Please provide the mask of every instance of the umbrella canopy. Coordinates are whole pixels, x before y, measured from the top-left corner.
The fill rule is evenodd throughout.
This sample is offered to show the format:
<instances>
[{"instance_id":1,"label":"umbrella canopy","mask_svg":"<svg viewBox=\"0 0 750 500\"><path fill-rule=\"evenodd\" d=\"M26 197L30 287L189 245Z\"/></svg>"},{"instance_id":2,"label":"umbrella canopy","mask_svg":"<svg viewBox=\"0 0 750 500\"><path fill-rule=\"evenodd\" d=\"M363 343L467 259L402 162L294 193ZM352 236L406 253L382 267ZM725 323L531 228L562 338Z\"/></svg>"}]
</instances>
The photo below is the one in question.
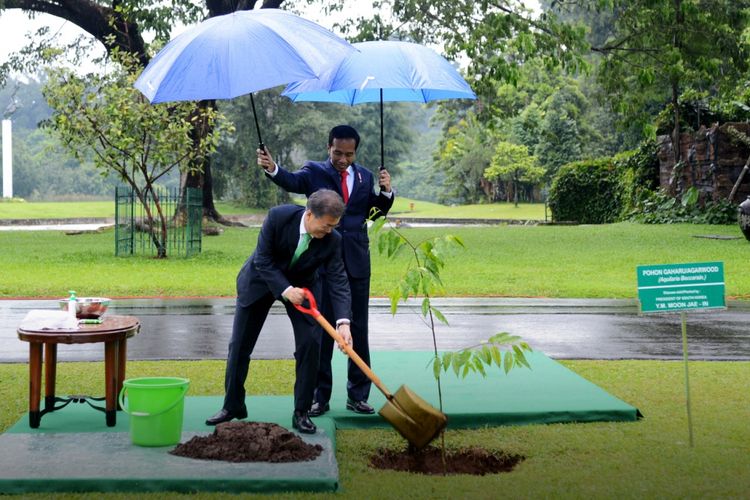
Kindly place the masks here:
<instances>
[{"instance_id":1,"label":"umbrella canopy","mask_svg":"<svg viewBox=\"0 0 750 500\"><path fill-rule=\"evenodd\" d=\"M428 47L413 43L394 41L374 41L353 44L357 51L349 54L338 66L327 71L317 79L307 79L289 84L281 94L295 101L336 102L350 105L380 101L381 139L381 169L384 161L383 128L383 101L426 102L435 100L465 98L475 99L476 95L454 67L444 58Z\"/></svg>"},{"instance_id":2,"label":"umbrella canopy","mask_svg":"<svg viewBox=\"0 0 750 500\"><path fill-rule=\"evenodd\" d=\"M260 9L249 11L240 11L207 19L173 39L155 56L134 84L152 103L212 99L227 99L303 79L316 79L337 67L341 60L355 50L349 43L311 21L279 9ZM256 118L256 126L260 141L260 132Z\"/></svg>"},{"instance_id":3,"label":"umbrella canopy","mask_svg":"<svg viewBox=\"0 0 750 500\"><path fill-rule=\"evenodd\" d=\"M300 79L316 79L339 64L341 60L355 50L349 43L311 21L279 9L261 9L250 11L240 11L210 18L174 38L156 55L137 80L135 86L153 103L172 101L215 99L226 99L288 83Z\"/></svg>"}]
</instances>

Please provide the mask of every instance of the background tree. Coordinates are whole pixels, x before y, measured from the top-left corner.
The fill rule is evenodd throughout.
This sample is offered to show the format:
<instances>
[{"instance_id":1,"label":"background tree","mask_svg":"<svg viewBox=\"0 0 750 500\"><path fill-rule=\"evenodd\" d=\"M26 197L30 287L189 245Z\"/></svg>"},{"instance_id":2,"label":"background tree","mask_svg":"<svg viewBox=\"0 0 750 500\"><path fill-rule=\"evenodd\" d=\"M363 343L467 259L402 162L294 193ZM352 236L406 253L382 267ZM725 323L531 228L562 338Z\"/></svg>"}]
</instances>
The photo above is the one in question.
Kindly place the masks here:
<instances>
[{"instance_id":1,"label":"background tree","mask_svg":"<svg viewBox=\"0 0 750 500\"><path fill-rule=\"evenodd\" d=\"M130 53L121 53L115 48L112 57L123 66L101 74L77 75L70 69L61 68L52 72L44 90L47 99L54 111L49 124L59 136L62 142L77 159L85 159L88 153L92 153L94 164L104 175L115 174L130 186L144 207L147 217L146 225L151 234L159 258L167 257L167 220L173 216L162 210L155 184L173 169L186 171L198 164L195 160L201 156L206 156L214 150L220 129L213 129L217 114L208 107L199 113L192 103L152 105L132 86L141 70ZM211 129L197 145L190 133L199 126ZM153 199L157 214L151 212L147 198Z\"/></svg>"},{"instance_id":2,"label":"background tree","mask_svg":"<svg viewBox=\"0 0 750 500\"><path fill-rule=\"evenodd\" d=\"M539 182L545 173L544 169L538 166L536 158L530 154L526 146L500 141L496 145L490 166L485 170L484 175L490 181L504 180L512 183L512 188L514 204L518 205L518 195L521 183L533 185Z\"/></svg>"},{"instance_id":3,"label":"background tree","mask_svg":"<svg viewBox=\"0 0 750 500\"><path fill-rule=\"evenodd\" d=\"M597 65L597 76L615 110L621 115L623 120L638 124L648 135L656 132L655 116L661 110L667 110L672 118L664 123L666 131L670 133L674 144L679 144L679 135L683 124L681 96L692 93L718 103L723 101L740 78L748 69L748 46L742 32L747 26L749 2L745 0L626 0L614 0L603 5L613 14L606 37L600 30L597 41L602 41L590 47L593 52L602 56ZM602 8L602 2L587 3L588 8ZM675 160L680 161L680 149L675 147ZM561 2L558 7L562 8L574 2Z\"/></svg>"},{"instance_id":4,"label":"background tree","mask_svg":"<svg viewBox=\"0 0 750 500\"><path fill-rule=\"evenodd\" d=\"M493 153L493 149L489 139L490 133L478 120L474 113L469 113L466 118L447 130L442 139L435 157L435 166L445 174L444 191L439 201L450 203L478 203L484 200L492 200L494 189L486 181L483 176L484 171L490 164Z\"/></svg>"}]
</instances>

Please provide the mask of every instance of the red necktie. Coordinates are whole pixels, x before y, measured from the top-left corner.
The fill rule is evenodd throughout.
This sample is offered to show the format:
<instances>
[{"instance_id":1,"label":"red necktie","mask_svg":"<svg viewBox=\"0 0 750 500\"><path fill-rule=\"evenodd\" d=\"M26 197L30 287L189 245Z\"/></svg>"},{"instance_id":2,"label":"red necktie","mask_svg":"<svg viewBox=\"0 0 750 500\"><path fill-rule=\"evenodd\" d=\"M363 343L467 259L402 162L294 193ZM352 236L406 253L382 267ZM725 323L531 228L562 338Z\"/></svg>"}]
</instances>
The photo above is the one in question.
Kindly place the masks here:
<instances>
[{"instance_id":1,"label":"red necktie","mask_svg":"<svg viewBox=\"0 0 750 500\"><path fill-rule=\"evenodd\" d=\"M347 172L346 170L341 172L341 187L343 198L344 203L347 203L349 198L349 193L347 183L348 170Z\"/></svg>"}]
</instances>

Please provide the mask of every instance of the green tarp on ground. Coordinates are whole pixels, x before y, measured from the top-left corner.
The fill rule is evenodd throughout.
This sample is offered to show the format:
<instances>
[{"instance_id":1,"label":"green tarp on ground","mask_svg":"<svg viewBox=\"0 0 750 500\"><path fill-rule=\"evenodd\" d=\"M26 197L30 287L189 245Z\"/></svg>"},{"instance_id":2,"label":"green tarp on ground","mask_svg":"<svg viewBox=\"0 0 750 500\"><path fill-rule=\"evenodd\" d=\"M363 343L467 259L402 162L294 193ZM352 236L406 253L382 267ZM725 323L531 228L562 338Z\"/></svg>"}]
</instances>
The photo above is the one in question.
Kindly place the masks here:
<instances>
[{"instance_id":1,"label":"green tarp on ground","mask_svg":"<svg viewBox=\"0 0 750 500\"><path fill-rule=\"evenodd\" d=\"M80 403L43 416L39 429L29 429L26 414L0 438L0 493L16 493L42 491L226 491L234 492L331 491L338 488L338 469L335 460L335 428L389 427L379 415L357 415L345 410L345 357L337 352L334 359L335 386L330 412L316 421L320 431L314 436L304 436L306 441L322 444L324 451L317 461L286 464L250 463L240 464L192 460L169 455L170 448L143 448L130 444L128 415L118 411L117 426L106 428L104 414ZM532 369L516 369L506 375L495 369L490 370L486 378L474 373L462 380L449 373L442 378L444 409L449 419L449 428L470 428L491 425L602 421L635 421L640 415L637 409L620 400L539 352L528 355ZM402 383L437 407L437 390L430 366L431 354L423 352L378 352L372 354L373 368L390 390L395 392ZM218 396L188 396L185 405L182 442L197 434L208 435L212 430L203 421L221 407L222 398ZM250 396L247 401L250 420L272 422L291 428L292 396ZM384 398L374 386L370 401L377 409L383 404Z\"/></svg>"}]
</instances>

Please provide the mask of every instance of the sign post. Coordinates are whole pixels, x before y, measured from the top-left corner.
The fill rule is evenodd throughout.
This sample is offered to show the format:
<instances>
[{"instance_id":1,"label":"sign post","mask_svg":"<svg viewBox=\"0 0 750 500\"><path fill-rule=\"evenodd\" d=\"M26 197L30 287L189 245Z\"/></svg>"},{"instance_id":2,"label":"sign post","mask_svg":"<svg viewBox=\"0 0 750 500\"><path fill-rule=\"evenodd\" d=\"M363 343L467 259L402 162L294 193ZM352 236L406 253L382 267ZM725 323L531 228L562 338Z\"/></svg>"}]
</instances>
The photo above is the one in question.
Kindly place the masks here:
<instances>
[{"instance_id":1,"label":"sign post","mask_svg":"<svg viewBox=\"0 0 750 500\"><path fill-rule=\"evenodd\" d=\"M694 445L689 382L686 310L701 310L726 309L723 262L707 262L700 263L649 265L637 267L637 276L639 308L641 313L663 313L680 312L682 327L682 338L685 381L686 401L690 447Z\"/></svg>"}]
</instances>

